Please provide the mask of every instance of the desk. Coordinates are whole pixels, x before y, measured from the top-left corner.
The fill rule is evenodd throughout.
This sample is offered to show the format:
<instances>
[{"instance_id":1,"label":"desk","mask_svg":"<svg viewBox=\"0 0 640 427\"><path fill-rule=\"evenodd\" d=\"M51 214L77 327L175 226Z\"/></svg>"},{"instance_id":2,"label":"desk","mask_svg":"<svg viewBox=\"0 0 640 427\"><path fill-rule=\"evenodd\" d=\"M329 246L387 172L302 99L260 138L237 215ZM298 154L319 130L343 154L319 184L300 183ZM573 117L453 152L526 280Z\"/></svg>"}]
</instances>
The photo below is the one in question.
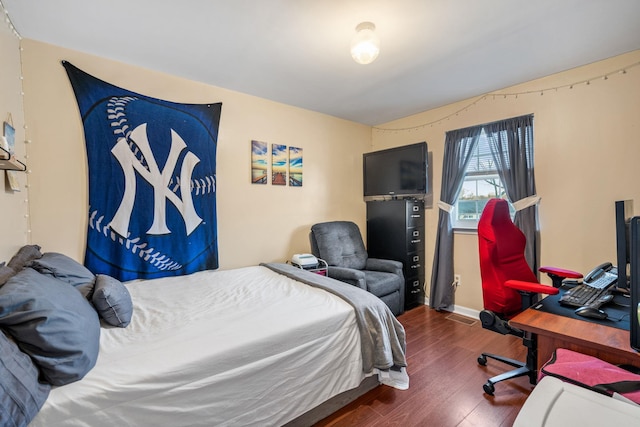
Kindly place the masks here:
<instances>
[{"instance_id":1,"label":"desk","mask_svg":"<svg viewBox=\"0 0 640 427\"><path fill-rule=\"evenodd\" d=\"M613 364L629 364L640 368L640 354L630 347L630 336L628 330L619 329L536 310L529 308L511 319L510 324L523 330L537 335L537 366L538 370L548 361L556 348L565 348L585 354L594 356Z\"/></svg>"}]
</instances>

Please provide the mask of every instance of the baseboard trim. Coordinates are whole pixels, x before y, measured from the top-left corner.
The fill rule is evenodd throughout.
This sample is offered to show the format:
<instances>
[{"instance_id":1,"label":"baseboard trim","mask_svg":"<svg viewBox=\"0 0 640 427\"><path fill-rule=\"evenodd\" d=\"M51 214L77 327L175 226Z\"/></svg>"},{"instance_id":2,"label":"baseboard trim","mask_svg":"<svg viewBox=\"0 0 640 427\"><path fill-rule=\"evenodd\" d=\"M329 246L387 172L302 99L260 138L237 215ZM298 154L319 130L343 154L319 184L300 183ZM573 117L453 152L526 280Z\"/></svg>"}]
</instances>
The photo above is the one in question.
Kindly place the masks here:
<instances>
[{"instance_id":1,"label":"baseboard trim","mask_svg":"<svg viewBox=\"0 0 640 427\"><path fill-rule=\"evenodd\" d=\"M479 318L480 311L466 307L457 305L454 305L452 308L447 310L448 311L464 316L476 319L480 319ZM429 299L425 297L425 305L429 306Z\"/></svg>"},{"instance_id":2,"label":"baseboard trim","mask_svg":"<svg viewBox=\"0 0 640 427\"><path fill-rule=\"evenodd\" d=\"M476 319L480 319L479 318L480 311L461 306L454 305L454 313L462 315L468 317Z\"/></svg>"}]
</instances>

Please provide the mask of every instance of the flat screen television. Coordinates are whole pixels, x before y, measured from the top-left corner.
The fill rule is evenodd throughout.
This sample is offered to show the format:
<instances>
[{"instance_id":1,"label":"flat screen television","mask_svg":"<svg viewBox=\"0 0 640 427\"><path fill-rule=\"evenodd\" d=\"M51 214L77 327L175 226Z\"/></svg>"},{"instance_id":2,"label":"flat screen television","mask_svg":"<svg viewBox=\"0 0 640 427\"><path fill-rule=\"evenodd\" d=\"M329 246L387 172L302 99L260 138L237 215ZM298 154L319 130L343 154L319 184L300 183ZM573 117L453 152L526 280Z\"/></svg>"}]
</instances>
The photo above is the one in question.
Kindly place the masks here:
<instances>
[{"instance_id":1,"label":"flat screen television","mask_svg":"<svg viewBox=\"0 0 640 427\"><path fill-rule=\"evenodd\" d=\"M631 219L630 234L630 286L629 290L631 295L630 320L630 346L636 350L640 351L640 217L635 217Z\"/></svg>"},{"instance_id":2,"label":"flat screen television","mask_svg":"<svg viewBox=\"0 0 640 427\"><path fill-rule=\"evenodd\" d=\"M365 197L378 196L420 196L428 193L428 149L426 141L417 143L363 154L363 187Z\"/></svg>"}]
</instances>

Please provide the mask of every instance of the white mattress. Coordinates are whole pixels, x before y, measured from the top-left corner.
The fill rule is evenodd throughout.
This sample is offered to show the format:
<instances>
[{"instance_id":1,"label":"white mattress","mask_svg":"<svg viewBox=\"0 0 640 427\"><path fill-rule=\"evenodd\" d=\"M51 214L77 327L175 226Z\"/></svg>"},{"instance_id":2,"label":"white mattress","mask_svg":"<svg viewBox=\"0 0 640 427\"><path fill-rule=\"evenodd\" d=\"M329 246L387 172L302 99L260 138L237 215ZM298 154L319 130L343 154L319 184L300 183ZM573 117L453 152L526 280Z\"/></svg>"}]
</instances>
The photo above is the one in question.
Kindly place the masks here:
<instances>
[{"instance_id":1,"label":"white mattress","mask_svg":"<svg viewBox=\"0 0 640 427\"><path fill-rule=\"evenodd\" d=\"M95 368L82 380L53 390L31 426L212 426L256 426L281 425L343 391L356 387L363 380L360 341L353 309L339 297L284 277L263 267L256 266L227 271L208 271L185 276L127 283L134 305L133 320L127 328L102 328L100 353Z\"/></svg>"}]
</instances>

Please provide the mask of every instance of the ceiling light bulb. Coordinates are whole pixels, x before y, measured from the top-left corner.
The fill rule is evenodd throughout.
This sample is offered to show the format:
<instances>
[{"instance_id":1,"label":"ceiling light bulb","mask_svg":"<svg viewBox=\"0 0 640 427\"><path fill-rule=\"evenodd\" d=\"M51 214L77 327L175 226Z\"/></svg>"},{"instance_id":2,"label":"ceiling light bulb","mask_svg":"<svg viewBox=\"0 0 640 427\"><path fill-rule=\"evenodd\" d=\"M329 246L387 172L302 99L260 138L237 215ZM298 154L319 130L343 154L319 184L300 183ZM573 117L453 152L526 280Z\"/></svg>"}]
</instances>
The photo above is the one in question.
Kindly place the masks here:
<instances>
[{"instance_id":1,"label":"ceiling light bulb","mask_svg":"<svg viewBox=\"0 0 640 427\"><path fill-rule=\"evenodd\" d=\"M356 28L357 32L352 41L351 46L351 55L355 61L361 64L368 64L374 61L377 57L379 53L379 49L380 41L374 32L375 28L374 24L370 22L361 22Z\"/></svg>"}]
</instances>

